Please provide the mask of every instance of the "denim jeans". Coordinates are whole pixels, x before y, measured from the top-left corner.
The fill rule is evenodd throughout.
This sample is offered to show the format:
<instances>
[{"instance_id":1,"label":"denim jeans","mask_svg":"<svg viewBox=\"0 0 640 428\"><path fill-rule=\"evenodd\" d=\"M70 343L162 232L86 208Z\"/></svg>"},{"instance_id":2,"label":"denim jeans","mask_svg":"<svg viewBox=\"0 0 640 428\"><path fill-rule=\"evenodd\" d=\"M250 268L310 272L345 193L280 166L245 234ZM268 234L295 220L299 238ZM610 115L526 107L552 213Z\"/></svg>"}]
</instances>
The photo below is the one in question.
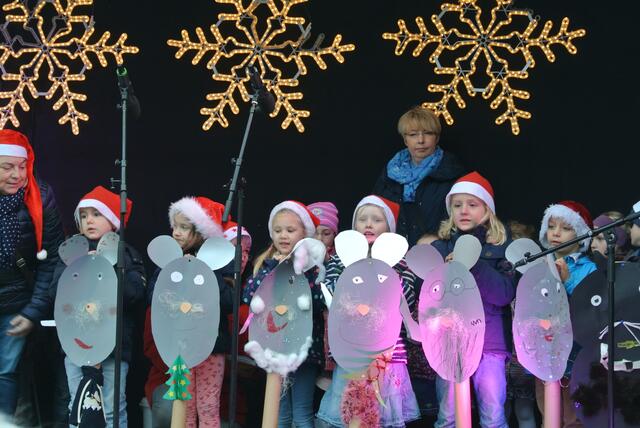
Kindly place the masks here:
<instances>
[{"instance_id":1,"label":"denim jeans","mask_svg":"<svg viewBox=\"0 0 640 428\"><path fill-rule=\"evenodd\" d=\"M115 359L111 356L102 362L102 369L104 380L104 384L102 389L103 395L103 402L108 428L113 426L114 381L115 367ZM67 356L65 359L65 366L71 400L69 406L70 411L74 401L78 386L83 376L81 368L72 363ZM123 360L121 364L120 381L120 395L119 416L120 414L119 426L123 428L127 428L126 395L125 397L126 384L126 380L128 369L128 363ZM75 426L70 425L70 428Z\"/></svg>"},{"instance_id":2,"label":"denim jeans","mask_svg":"<svg viewBox=\"0 0 640 428\"><path fill-rule=\"evenodd\" d=\"M506 398L506 376L505 371L506 355L496 353L483 353L478 368L471 378L475 393L476 401L480 417L480 427L485 428L509 428L504 412L504 406ZM434 428L455 428L455 410L453 382L446 381L438 376L436 380L436 390L440 404L438 418Z\"/></svg>"},{"instance_id":3,"label":"denim jeans","mask_svg":"<svg viewBox=\"0 0 640 428\"><path fill-rule=\"evenodd\" d=\"M2 314L0 317L0 413L7 415L10 417L15 413L18 395L16 370L26 341L26 336L22 337L8 336L5 332L11 328L10 322L17 314Z\"/></svg>"},{"instance_id":4,"label":"denim jeans","mask_svg":"<svg viewBox=\"0 0 640 428\"><path fill-rule=\"evenodd\" d=\"M314 411L313 407L316 378L319 372L319 365L306 362L301 364L295 372L289 375L286 390L280 398L278 428L290 428L293 423L296 428L314 428Z\"/></svg>"}]
</instances>

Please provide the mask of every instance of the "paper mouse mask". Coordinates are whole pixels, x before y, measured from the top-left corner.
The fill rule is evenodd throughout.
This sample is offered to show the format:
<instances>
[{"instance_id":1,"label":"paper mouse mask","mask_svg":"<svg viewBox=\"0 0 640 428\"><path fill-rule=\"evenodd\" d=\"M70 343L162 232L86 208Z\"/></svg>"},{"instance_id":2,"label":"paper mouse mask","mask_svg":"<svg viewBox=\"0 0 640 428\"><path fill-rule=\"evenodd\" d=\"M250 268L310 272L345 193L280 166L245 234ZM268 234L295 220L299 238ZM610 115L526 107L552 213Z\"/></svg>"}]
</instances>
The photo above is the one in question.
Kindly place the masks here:
<instances>
[{"instance_id":1,"label":"paper mouse mask","mask_svg":"<svg viewBox=\"0 0 640 428\"><path fill-rule=\"evenodd\" d=\"M113 267L117 260L118 235L109 231L100 239L95 254L88 254L90 244L84 236L76 235L62 243L59 248L59 256L67 266L59 279L54 308L54 315L59 339L65 352L72 362L78 366L92 366L102 362L114 350L116 330L117 277Z\"/></svg>"},{"instance_id":2,"label":"paper mouse mask","mask_svg":"<svg viewBox=\"0 0 640 428\"><path fill-rule=\"evenodd\" d=\"M463 235L456 242L453 254L453 261L446 263L436 249L430 245L417 245L408 252L406 258L407 264L415 274L424 280L420 294L418 309L419 313L418 319L423 349L431 367L445 380L459 383L469 378L477 368L481 357L484 344L485 320L481 297L475 279L468 270L476 264L480 255L481 245L477 238L470 235Z\"/></svg>"},{"instance_id":3,"label":"paper mouse mask","mask_svg":"<svg viewBox=\"0 0 640 428\"><path fill-rule=\"evenodd\" d=\"M304 273L324 260L324 243L311 238L305 238L297 243L289 257L284 260L264 278L252 298L250 305L252 315L249 326L249 341L245 346L245 351L250 354L259 366L269 372L275 372L283 376L295 370L306 358L312 342L313 317L312 308L312 295L310 285Z\"/></svg>"},{"instance_id":4,"label":"paper mouse mask","mask_svg":"<svg viewBox=\"0 0 640 428\"><path fill-rule=\"evenodd\" d=\"M371 246L371 258L367 257L369 246L365 236L358 232L351 230L340 233L335 239L336 251L345 267L337 282L329 312L328 323L329 346L333 357L338 365L348 372L363 371L382 352L392 349L397 342L403 319L400 309L403 296L401 280L393 267L402 259L408 248L407 240L398 234L382 233Z\"/></svg>"},{"instance_id":5,"label":"paper mouse mask","mask_svg":"<svg viewBox=\"0 0 640 428\"><path fill-rule=\"evenodd\" d=\"M572 327L567 296L564 286L558 276L556 266L551 258L541 258L518 269L523 275L518 284L515 303L515 310L512 327L514 343L519 363L542 381L557 381L563 377L573 342ZM506 252L507 258L512 264L524 257L525 253L535 254L542 250L530 239L519 239L510 244Z\"/></svg>"},{"instance_id":6,"label":"paper mouse mask","mask_svg":"<svg viewBox=\"0 0 640 428\"><path fill-rule=\"evenodd\" d=\"M155 343L162 359L170 367L179 354L188 367L195 367L210 355L216 342L220 317L219 296L219 284L213 271L228 264L233 258L235 247L225 239L216 237L207 239L200 248L196 258L190 255L184 256L179 244L170 236L165 235L154 238L150 243L147 250L152 261L161 268L153 293L151 313L152 332Z\"/></svg>"}]
</instances>

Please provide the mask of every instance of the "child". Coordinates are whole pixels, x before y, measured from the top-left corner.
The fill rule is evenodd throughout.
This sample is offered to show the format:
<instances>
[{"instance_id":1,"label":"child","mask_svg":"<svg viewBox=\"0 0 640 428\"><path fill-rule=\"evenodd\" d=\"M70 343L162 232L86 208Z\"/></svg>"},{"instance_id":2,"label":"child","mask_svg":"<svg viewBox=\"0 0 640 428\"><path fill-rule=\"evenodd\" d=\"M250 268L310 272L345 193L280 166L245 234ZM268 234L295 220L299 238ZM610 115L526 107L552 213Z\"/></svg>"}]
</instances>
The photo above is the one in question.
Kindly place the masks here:
<instances>
[{"instance_id":1,"label":"child","mask_svg":"<svg viewBox=\"0 0 640 428\"><path fill-rule=\"evenodd\" d=\"M394 350L391 364L387 365L384 374L384 385L381 385L382 397L386 407L379 406L380 426L387 427L404 427L406 422L417 420L420 416L417 401L411 386L407 369L407 356L405 348L403 335L400 336ZM354 212L352 225L353 229L363 234L371 246L382 233L389 232L395 233L400 205L375 195L368 195L358 203ZM333 379L321 402L317 417L332 427L342 427L344 424L342 419L341 404L343 394L348 381L345 377L346 372L338 366L333 373ZM412 310L415 304L415 296L413 288L415 277L408 269L403 259L394 268L402 278L403 292ZM328 288L333 291L340 276L345 268L337 254L332 256L328 264L325 282Z\"/></svg>"},{"instance_id":2,"label":"child","mask_svg":"<svg viewBox=\"0 0 640 428\"><path fill-rule=\"evenodd\" d=\"M216 270L216 276L220 292L220 320L217 339L212 354L198 366L191 368L191 383L188 387L193 399L187 401L187 412L186 423L187 427L220 427L220 397L224 373L225 355L230 349L230 336L228 330L227 316L232 310L232 290ZM172 235L182 249L184 254L196 255L205 240L214 237L223 237L222 220L224 205L204 197L185 197L169 205L169 219L172 230ZM170 402L162 399L167 387L163 382L167 377L159 376L154 385L147 385L147 395L151 397L154 426L162 426L156 424L156 415L162 415L163 419L170 418ZM149 376L162 374L167 371L160 358L150 333L150 313L148 310L145 331L145 355L151 359L153 366ZM160 269L157 269L149 284L149 297L153 291ZM167 402L169 409L167 414Z\"/></svg>"},{"instance_id":3,"label":"child","mask_svg":"<svg viewBox=\"0 0 640 428\"><path fill-rule=\"evenodd\" d=\"M334 241L338 231L338 211L335 205L330 202L316 202L308 206L311 212L318 217L320 222L316 230L315 238L323 243L326 249L325 258L325 268L331 256L335 254L335 248ZM328 334L327 330L328 310L324 309L323 316L325 325L324 340L325 366L323 371L318 378L316 383L321 393L326 391L331 381L331 372L335 369L335 364L329 356ZM318 404L321 398L320 394L316 394L315 404Z\"/></svg>"},{"instance_id":4,"label":"child","mask_svg":"<svg viewBox=\"0 0 640 428\"><path fill-rule=\"evenodd\" d=\"M125 282L123 286L123 314L122 361L120 366L119 419L121 427L127 427L126 395L125 395L127 374L132 355L134 325L136 316L135 311L138 302L142 301L144 295L145 275L142 258L134 248L127 244L125 248ZM111 192L102 186L98 186L82 198L76 207L74 215L80 233L88 239L90 252L95 251L100 238L108 232L120 230L120 196ZM100 364L104 380L103 392L103 404L108 427L112 427L113 413L115 361L112 354ZM69 358L65 357L65 367L69 391L71 398L68 408L71 410L79 384L83 376L82 368L72 363ZM52 295L56 292L59 279L67 266L61 261L57 265L52 284ZM130 217L132 202L127 199L127 212L124 220L126 225Z\"/></svg>"},{"instance_id":5,"label":"child","mask_svg":"<svg viewBox=\"0 0 640 428\"><path fill-rule=\"evenodd\" d=\"M593 226L591 215L585 206L575 201L563 201L548 207L545 211L541 226L539 237L540 242L544 248L550 248L559 245L588 232ZM596 270L596 265L586 254L589 247L589 240L586 239L554 253L556 262L568 296L570 296L582 280L592 272ZM564 428L583 426L577 418L568 388L562 388L562 423ZM542 381L536 379L536 400L541 414L544 409L544 389ZM568 384L572 363L579 349L574 345L567 366L565 378L560 382L564 385Z\"/></svg>"},{"instance_id":6,"label":"child","mask_svg":"<svg viewBox=\"0 0 640 428\"><path fill-rule=\"evenodd\" d=\"M613 230L616 237L615 248L615 260L621 260L627 251L628 236L629 234L627 230L622 226L616 226ZM614 211L609 211L597 217L593 222L594 228L600 228L610 224L623 217L621 213ZM592 238L590 248L592 253L598 252L602 256L607 257L607 241L604 233L600 233Z\"/></svg>"},{"instance_id":7,"label":"child","mask_svg":"<svg viewBox=\"0 0 640 428\"><path fill-rule=\"evenodd\" d=\"M639 261L640 257L640 218L636 218L632 223L630 231L630 244L633 248L631 252L625 257L625 260L635 262Z\"/></svg>"},{"instance_id":8,"label":"child","mask_svg":"<svg viewBox=\"0 0 640 428\"><path fill-rule=\"evenodd\" d=\"M280 399L278 427L283 428L290 428L292 423L298 428L310 428L314 427L313 416L313 402L316 378L324 362L323 340L324 332L324 323L322 313L325 307L320 286L315 284L317 275L315 271L310 271L305 274L311 288L313 299L313 329L312 334L313 342L306 359L290 377L291 384ZM269 217L268 228L272 242L264 252L256 258L253 277L248 280L243 296L243 302L249 304L250 300L264 278L284 259L291 253L296 243L305 238L314 237L319 220L306 206L299 202L289 200L277 204L272 210Z\"/></svg>"},{"instance_id":9,"label":"child","mask_svg":"<svg viewBox=\"0 0 640 428\"><path fill-rule=\"evenodd\" d=\"M535 377L522 366L517 359L515 349L512 357L507 366L507 398L506 413L508 418L510 414L512 406L518 423L518 428L536 428L535 405ZM535 239L536 229L533 225L525 224L512 220L507 223L513 240L523 238ZM515 310L516 301L514 300L511 305L512 311Z\"/></svg>"},{"instance_id":10,"label":"child","mask_svg":"<svg viewBox=\"0 0 640 428\"><path fill-rule=\"evenodd\" d=\"M315 238L323 243L326 248L325 261L328 261L331 256L335 254L334 239L338 232L338 211L335 205L330 202L317 202L309 205L308 208L318 218L320 222L316 230Z\"/></svg>"},{"instance_id":11,"label":"child","mask_svg":"<svg viewBox=\"0 0 640 428\"><path fill-rule=\"evenodd\" d=\"M464 234L470 234L476 237L482 245L482 253L476 265L470 270L476 281L482 300L485 316L485 332L483 353L478 367L472 378L480 419L480 427L509 428L503 411L506 398L506 387L505 364L510 355L511 343L511 334L510 327L511 317L509 305L515 296L516 280L505 257L505 253L509 240L504 226L495 213L494 195L492 187L488 181L477 172L473 172L457 180L446 197L446 205L450 218L442 222L438 234L440 239L431 244L449 261L457 239ZM436 428L453 427L455 423L453 383L444 380L437 376L436 381L436 389L440 405Z\"/></svg>"}]
</instances>

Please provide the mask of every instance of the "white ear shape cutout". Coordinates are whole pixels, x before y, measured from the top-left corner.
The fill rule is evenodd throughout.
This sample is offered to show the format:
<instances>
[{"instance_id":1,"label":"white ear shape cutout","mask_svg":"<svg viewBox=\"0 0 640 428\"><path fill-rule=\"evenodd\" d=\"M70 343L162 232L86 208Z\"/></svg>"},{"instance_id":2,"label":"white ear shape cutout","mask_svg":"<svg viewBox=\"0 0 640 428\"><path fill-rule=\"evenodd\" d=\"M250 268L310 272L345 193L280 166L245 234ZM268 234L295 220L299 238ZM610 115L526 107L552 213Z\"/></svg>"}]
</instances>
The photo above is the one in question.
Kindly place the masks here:
<instances>
[{"instance_id":1,"label":"white ear shape cutout","mask_svg":"<svg viewBox=\"0 0 640 428\"><path fill-rule=\"evenodd\" d=\"M548 265L551 272L555 279L561 283L563 283L563 282L558 271L558 269L555 263L555 259L553 255L552 254L548 254L545 259L545 260Z\"/></svg>"},{"instance_id":2,"label":"white ear shape cutout","mask_svg":"<svg viewBox=\"0 0 640 428\"><path fill-rule=\"evenodd\" d=\"M67 266L71 265L74 261L83 256L87 255L89 248L89 242L83 235L79 234L73 236L62 243L59 247L58 252L60 257Z\"/></svg>"},{"instance_id":3,"label":"white ear shape cutout","mask_svg":"<svg viewBox=\"0 0 640 428\"><path fill-rule=\"evenodd\" d=\"M406 255L406 262L410 269L420 278L426 278L431 271L440 265L444 264L444 260L439 252L434 247L429 244L421 244L413 247Z\"/></svg>"},{"instance_id":4,"label":"white ear shape cutout","mask_svg":"<svg viewBox=\"0 0 640 428\"><path fill-rule=\"evenodd\" d=\"M227 265L234 258L235 250L235 246L225 239L218 237L213 237L206 240L198 251L197 256L198 259L203 261L209 266L211 270L217 270Z\"/></svg>"},{"instance_id":5,"label":"white ear shape cutout","mask_svg":"<svg viewBox=\"0 0 640 428\"><path fill-rule=\"evenodd\" d=\"M347 230L338 234L335 239L335 246L336 252L344 266L346 267L358 261L367 257L369 249L369 246L366 237L362 234L354 230Z\"/></svg>"},{"instance_id":6,"label":"white ear shape cutout","mask_svg":"<svg viewBox=\"0 0 640 428\"><path fill-rule=\"evenodd\" d=\"M392 267L402 260L408 249L408 242L403 236L393 233L382 233L374 242L371 249L371 257L382 261Z\"/></svg>"},{"instance_id":7,"label":"white ear shape cutout","mask_svg":"<svg viewBox=\"0 0 640 428\"><path fill-rule=\"evenodd\" d=\"M96 253L100 254L108 260L113 266L117 263L119 235L114 232L110 231L103 235L97 245Z\"/></svg>"},{"instance_id":8,"label":"white ear shape cutout","mask_svg":"<svg viewBox=\"0 0 640 428\"><path fill-rule=\"evenodd\" d=\"M512 264L514 264L524 258L526 253L533 255L541 251L539 246L532 240L527 238L521 238L512 242L506 249L505 254L506 259ZM516 270L521 273L525 273L529 269L543 260L539 259L535 261L519 267Z\"/></svg>"},{"instance_id":9,"label":"white ear shape cutout","mask_svg":"<svg viewBox=\"0 0 640 428\"><path fill-rule=\"evenodd\" d=\"M170 262L183 256L182 249L175 239L167 235L160 235L152 240L148 245L147 252L150 258L158 267L163 268Z\"/></svg>"},{"instance_id":10,"label":"white ear shape cutout","mask_svg":"<svg viewBox=\"0 0 640 428\"><path fill-rule=\"evenodd\" d=\"M453 260L461 263L469 269L471 269L477 262L482 251L482 246L479 240L475 237L471 235L462 235L456 242L453 252Z\"/></svg>"}]
</instances>

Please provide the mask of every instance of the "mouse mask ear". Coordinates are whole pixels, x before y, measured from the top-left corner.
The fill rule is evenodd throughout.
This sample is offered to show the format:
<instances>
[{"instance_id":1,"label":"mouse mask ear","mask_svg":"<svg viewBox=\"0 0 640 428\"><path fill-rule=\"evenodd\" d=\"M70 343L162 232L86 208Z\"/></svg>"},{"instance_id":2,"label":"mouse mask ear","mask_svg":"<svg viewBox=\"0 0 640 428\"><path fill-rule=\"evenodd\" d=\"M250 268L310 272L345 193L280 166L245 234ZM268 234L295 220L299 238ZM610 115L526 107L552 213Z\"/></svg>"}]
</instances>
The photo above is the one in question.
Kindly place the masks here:
<instances>
[{"instance_id":1,"label":"mouse mask ear","mask_svg":"<svg viewBox=\"0 0 640 428\"><path fill-rule=\"evenodd\" d=\"M235 246L225 239L217 237L207 238L197 253L197 258L205 262L209 266L211 270L217 270L227 265L234 258L235 252Z\"/></svg>"},{"instance_id":2,"label":"mouse mask ear","mask_svg":"<svg viewBox=\"0 0 640 428\"><path fill-rule=\"evenodd\" d=\"M438 251L434 247L429 244L421 244L413 247L406 255L406 261L409 268L420 278L426 278L431 271L440 265L444 264L444 260Z\"/></svg>"},{"instance_id":3,"label":"mouse mask ear","mask_svg":"<svg viewBox=\"0 0 640 428\"><path fill-rule=\"evenodd\" d=\"M479 240L475 237L471 235L464 235L456 240L453 252L453 260L461 263L469 269L471 269L477 262L482 251L482 246Z\"/></svg>"},{"instance_id":4,"label":"mouse mask ear","mask_svg":"<svg viewBox=\"0 0 640 428\"><path fill-rule=\"evenodd\" d=\"M371 257L380 260L392 267L402 260L408 249L408 241L402 236L394 233L386 233L382 233L374 242L371 249Z\"/></svg>"},{"instance_id":5,"label":"mouse mask ear","mask_svg":"<svg viewBox=\"0 0 640 428\"><path fill-rule=\"evenodd\" d=\"M149 244L147 248L147 252L150 258L158 267L163 268L170 262L183 256L182 250L176 240L170 236L166 235L162 235L153 239Z\"/></svg>"},{"instance_id":6,"label":"mouse mask ear","mask_svg":"<svg viewBox=\"0 0 640 428\"><path fill-rule=\"evenodd\" d=\"M512 242L506 249L505 254L506 259L513 265L524 258L526 254L533 255L539 253L541 250L539 246L532 240L527 238L521 238ZM543 261L539 259L526 265L516 268L517 271L523 274L536 264Z\"/></svg>"},{"instance_id":7,"label":"mouse mask ear","mask_svg":"<svg viewBox=\"0 0 640 428\"><path fill-rule=\"evenodd\" d=\"M70 238L65 241L59 246L58 251L60 257L67 266L71 265L74 261L83 256L87 255L89 248L89 243L87 239L82 235L78 234Z\"/></svg>"},{"instance_id":8,"label":"mouse mask ear","mask_svg":"<svg viewBox=\"0 0 640 428\"><path fill-rule=\"evenodd\" d=\"M347 230L338 234L335 239L335 248L338 256L345 267L347 267L352 264L367 257L369 249L369 246L366 237L362 234L354 230Z\"/></svg>"}]
</instances>

